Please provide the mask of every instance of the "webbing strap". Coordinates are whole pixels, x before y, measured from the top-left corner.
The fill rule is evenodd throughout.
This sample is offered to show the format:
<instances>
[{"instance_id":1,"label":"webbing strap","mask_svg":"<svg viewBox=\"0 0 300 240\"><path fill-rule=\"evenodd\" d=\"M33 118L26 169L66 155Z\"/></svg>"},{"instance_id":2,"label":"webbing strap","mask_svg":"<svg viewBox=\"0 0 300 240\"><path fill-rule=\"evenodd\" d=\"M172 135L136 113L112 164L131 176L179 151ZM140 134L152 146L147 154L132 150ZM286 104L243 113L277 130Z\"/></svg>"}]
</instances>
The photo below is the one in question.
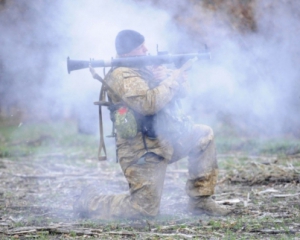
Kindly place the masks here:
<instances>
[{"instance_id":1,"label":"webbing strap","mask_svg":"<svg viewBox=\"0 0 300 240\"><path fill-rule=\"evenodd\" d=\"M99 161L103 161L107 160L107 155L105 143L104 138L103 124L102 117L102 104L99 104L99 125L100 137L100 141L98 151L98 159ZM109 90L110 88L106 82L97 74L95 74L94 73L93 78L96 79L102 83L102 84L99 97L99 103L107 102L106 101L106 91L107 87ZM102 151L103 149L104 154L103 156Z\"/></svg>"},{"instance_id":2,"label":"webbing strap","mask_svg":"<svg viewBox=\"0 0 300 240\"><path fill-rule=\"evenodd\" d=\"M106 106L110 107L112 103L111 99L107 96L107 91L108 91L112 94L118 99L120 100L120 101L119 105L122 101L121 99L107 83L107 82L102 79L96 72L93 76L93 78L101 82L103 84L102 85L99 97L99 102L94 104L100 105L99 106L99 122L100 138L100 142L98 152L98 159L101 161L107 160L106 148L105 146L104 137L103 126L102 115L102 111L101 106ZM110 136L115 137L114 130L114 124L113 126L112 135ZM118 155L116 150L116 160L118 163ZM102 149L104 153L104 157L102 154ZM108 102L107 103L106 98L108 98ZM119 104L112 104L116 106Z\"/></svg>"},{"instance_id":3,"label":"webbing strap","mask_svg":"<svg viewBox=\"0 0 300 240\"><path fill-rule=\"evenodd\" d=\"M103 126L102 115L102 107L103 106L99 105L99 124L100 136L100 140L98 152L98 159L99 161L103 161L107 160L107 156L105 143L104 138ZM99 102L104 101L105 101L106 94L105 87L106 86L102 85L99 97ZM102 154L102 149L104 153L104 155L102 155Z\"/></svg>"}]
</instances>

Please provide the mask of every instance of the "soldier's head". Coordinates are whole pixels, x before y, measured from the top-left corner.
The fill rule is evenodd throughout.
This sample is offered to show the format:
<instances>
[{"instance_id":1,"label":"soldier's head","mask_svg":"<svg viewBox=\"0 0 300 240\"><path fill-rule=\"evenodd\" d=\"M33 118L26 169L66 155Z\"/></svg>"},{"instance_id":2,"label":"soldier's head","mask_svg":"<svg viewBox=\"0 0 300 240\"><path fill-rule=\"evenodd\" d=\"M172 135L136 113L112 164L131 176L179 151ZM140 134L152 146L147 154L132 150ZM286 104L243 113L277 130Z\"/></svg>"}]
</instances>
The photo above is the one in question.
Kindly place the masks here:
<instances>
[{"instance_id":1,"label":"soldier's head","mask_svg":"<svg viewBox=\"0 0 300 240\"><path fill-rule=\"evenodd\" d=\"M115 45L118 56L122 57L141 56L146 55L146 54L148 50L145 45L145 40L144 36L137 32L133 30L121 30L117 35L115 41Z\"/></svg>"}]
</instances>

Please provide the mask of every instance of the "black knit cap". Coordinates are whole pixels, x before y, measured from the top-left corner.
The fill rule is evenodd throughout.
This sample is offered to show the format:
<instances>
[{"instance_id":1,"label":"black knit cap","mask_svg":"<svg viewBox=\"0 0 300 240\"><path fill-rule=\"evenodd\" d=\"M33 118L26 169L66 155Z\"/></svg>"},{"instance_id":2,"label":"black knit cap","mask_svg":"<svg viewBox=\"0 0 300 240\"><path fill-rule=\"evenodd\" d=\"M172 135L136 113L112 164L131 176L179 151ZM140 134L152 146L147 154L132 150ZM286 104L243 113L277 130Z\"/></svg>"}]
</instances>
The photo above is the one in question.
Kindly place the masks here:
<instances>
[{"instance_id":1,"label":"black knit cap","mask_svg":"<svg viewBox=\"0 0 300 240\"><path fill-rule=\"evenodd\" d=\"M137 32L133 30L121 30L117 35L115 41L115 45L118 56L119 55L125 54L130 52L139 46L145 41L144 36Z\"/></svg>"}]
</instances>

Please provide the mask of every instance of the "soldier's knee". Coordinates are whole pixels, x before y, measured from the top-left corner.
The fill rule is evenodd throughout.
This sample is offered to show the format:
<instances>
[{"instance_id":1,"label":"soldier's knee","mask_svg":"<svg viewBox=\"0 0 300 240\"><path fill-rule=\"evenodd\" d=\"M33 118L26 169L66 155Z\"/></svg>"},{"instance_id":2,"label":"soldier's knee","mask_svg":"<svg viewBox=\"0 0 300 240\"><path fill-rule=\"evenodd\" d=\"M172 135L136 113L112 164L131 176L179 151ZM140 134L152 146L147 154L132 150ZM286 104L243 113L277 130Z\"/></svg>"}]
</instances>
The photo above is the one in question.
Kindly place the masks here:
<instances>
[{"instance_id":1,"label":"soldier's knee","mask_svg":"<svg viewBox=\"0 0 300 240\"><path fill-rule=\"evenodd\" d=\"M214 133L212 128L208 126L206 126L207 131L208 135L212 138L213 141L214 138Z\"/></svg>"},{"instance_id":2,"label":"soldier's knee","mask_svg":"<svg viewBox=\"0 0 300 240\"><path fill-rule=\"evenodd\" d=\"M214 134L213 130L210 126L204 125L195 125L195 127L194 131L197 131L200 136L206 138L213 140L214 138Z\"/></svg>"},{"instance_id":3,"label":"soldier's knee","mask_svg":"<svg viewBox=\"0 0 300 240\"><path fill-rule=\"evenodd\" d=\"M196 148L202 150L206 149L206 147L210 145L214 140L214 133L211 127L210 127L206 125L195 125L194 130L194 134L197 134L198 137L197 146Z\"/></svg>"}]
</instances>

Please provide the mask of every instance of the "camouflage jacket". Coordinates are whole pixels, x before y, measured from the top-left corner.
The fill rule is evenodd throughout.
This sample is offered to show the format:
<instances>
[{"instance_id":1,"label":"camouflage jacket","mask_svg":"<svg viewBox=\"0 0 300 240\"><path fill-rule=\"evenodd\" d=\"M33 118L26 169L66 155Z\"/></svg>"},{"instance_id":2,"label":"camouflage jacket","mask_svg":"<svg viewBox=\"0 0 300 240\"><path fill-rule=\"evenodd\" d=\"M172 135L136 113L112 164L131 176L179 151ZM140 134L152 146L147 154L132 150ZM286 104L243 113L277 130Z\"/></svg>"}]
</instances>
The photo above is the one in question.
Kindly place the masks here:
<instances>
[{"instance_id":1,"label":"camouflage jacket","mask_svg":"<svg viewBox=\"0 0 300 240\"><path fill-rule=\"evenodd\" d=\"M145 116L157 114L160 115L159 120L160 122L164 122L167 126L172 119L170 119L170 111L177 119L176 113L172 112L176 103L177 99L185 96L188 88L186 81L181 81L178 70L172 71L168 70L168 77L160 82L155 82L151 71L146 68L136 69L132 68L121 67L113 69L107 74L105 80L114 93L108 91L108 95L115 104L121 101L127 105L131 109L137 113ZM135 153L135 158L139 158L145 154L146 150L143 143L142 134L139 132L133 139L123 139L117 136L117 146L119 158L123 156L127 156L129 153L128 151ZM169 140L162 135L156 139L152 139L146 138L146 143L149 151L165 158L170 159L172 155L173 151L172 145Z\"/></svg>"}]
</instances>

